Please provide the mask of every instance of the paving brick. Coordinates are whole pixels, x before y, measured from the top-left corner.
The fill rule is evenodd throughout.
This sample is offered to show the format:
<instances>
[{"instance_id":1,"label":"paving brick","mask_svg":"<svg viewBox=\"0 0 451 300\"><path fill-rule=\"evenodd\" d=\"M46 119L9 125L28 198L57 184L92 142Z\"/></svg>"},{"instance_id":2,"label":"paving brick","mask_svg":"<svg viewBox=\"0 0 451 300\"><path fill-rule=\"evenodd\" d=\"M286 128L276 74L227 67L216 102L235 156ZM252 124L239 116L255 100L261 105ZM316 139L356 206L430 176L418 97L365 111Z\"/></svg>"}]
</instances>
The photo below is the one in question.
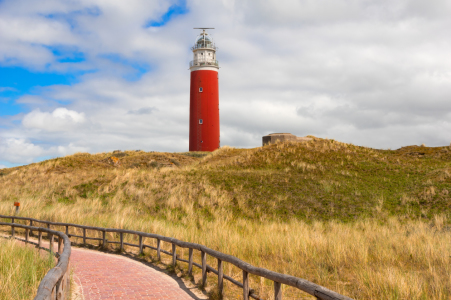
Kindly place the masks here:
<instances>
[{"instance_id":1,"label":"paving brick","mask_svg":"<svg viewBox=\"0 0 451 300\"><path fill-rule=\"evenodd\" d=\"M194 299L182 289L174 279L169 276L143 264L121 256L88 250L83 249L79 249L72 247L71 264L73 267L85 300L110 299L114 300L121 299L139 300L144 299L178 299L183 300Z\"/></svg>"}]
</instances>

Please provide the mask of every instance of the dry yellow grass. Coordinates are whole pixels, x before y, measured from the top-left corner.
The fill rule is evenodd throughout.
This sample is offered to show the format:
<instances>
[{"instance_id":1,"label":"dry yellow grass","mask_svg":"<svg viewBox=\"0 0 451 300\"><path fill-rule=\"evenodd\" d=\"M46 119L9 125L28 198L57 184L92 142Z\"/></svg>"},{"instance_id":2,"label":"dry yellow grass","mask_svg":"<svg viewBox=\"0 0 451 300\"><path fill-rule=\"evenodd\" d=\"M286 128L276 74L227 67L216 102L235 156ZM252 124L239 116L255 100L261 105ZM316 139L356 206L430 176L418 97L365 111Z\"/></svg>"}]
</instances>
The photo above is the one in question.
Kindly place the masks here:
<instances>
[{"instance_id":1,"label":"dry yellow grass","mask_svg":"<svg viewBox=\"0 0 451 300\"><path fill-rule=\"evenodd\" d=\"M39 252L32 248L23 245L13 240L6 240L2 238L0 241L0 300L28 300L33 298L36 294L37 288L40 282L47 272L53 267L54 263L53 257L49 255L45 256L41 256Z\"/></svg>"},{"instance_id":2,"label":"dry yellow grass","mask_svg":"<svg viewBox=\"0 0 451 300\"><path fill-rule=\"evenodd\" d=\"M450 169L448 160L421 160L414 156L353 146L333 141L315 140L305 144L286 143L248 150L224 148L202 158L188 156L180 154L127 152L121 159L121 167L116 168L101 162L112 154L82 154L56 159L11 170L0 176L0 214L12 214L12 201L21 200L22 215L42 219L106 227L124 228L156 233L202 244L225 253L231 254L254 265L304 278L356 299L451 299L450 257L451 253L451 234L449 225L449 210L443 209L440 215L433 207L449 201ZM262 297L271 299L272 283L252 276L251 285ZM284 299L310 298L291 288L285 288ZM238 279L242 276L236 268L225 266L225 273ZM232 299L239 292L228 285L225 290ZM212 259L208 264L217 265ZM178 250L186 257L188 253Z\"/></svg>"}]
</instances>

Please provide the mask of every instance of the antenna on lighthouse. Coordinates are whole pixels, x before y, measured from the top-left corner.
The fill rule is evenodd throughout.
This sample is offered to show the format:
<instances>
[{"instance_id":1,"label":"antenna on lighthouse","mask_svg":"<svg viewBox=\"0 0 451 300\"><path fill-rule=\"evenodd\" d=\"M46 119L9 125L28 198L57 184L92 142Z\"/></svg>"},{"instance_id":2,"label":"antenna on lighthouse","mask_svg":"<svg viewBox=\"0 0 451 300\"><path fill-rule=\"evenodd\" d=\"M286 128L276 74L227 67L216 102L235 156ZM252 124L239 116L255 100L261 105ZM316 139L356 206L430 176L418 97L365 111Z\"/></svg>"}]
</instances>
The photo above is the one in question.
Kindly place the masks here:
<instances>
[{"instance_id":1,"label":"antenna on lighthouse","mask_svg":"<svg viewBox=\"0 0 451 300\"><path fill-rule=\"evenodd\" d=\"M199 34L204 37L203 40L204 38L203 42L204 46L205 46L205 37L209 34L205 31L208 29L216 29L214 28L192 28L195 29L199 29L203 30L203 32Z\"/></svg>"}]
</instances>

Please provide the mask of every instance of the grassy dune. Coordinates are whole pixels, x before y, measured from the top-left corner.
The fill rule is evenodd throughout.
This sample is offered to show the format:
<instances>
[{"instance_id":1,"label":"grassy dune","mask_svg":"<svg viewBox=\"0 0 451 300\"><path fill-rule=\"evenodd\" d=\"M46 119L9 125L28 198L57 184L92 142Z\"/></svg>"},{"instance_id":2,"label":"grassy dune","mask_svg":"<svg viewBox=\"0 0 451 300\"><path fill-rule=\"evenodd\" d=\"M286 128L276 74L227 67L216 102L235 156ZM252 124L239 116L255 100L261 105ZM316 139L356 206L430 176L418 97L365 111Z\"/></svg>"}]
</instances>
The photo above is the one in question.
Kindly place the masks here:
<instances>
[{"instance_id":1,"label":"grassy dune","mask_svg":"<svg viewBox=\"0 0 451 300\"><path fill-rule=\"evenodd\" d=\"M0 239L0 300L26 300L33 299L35 295L40 282L45 275L54 265L53 257L49 255L45 256L41 256L37 250L33 248L26 247L13 240Z\"/></svg>"},{"instance_id":2,"label":"grassy dune","mask_svg":"<svg viewBox=\"0 0 451 300\"><path fill-rule=\"evenodd\" d=\"M318 138L306 143L283 143L252 149L237 149L226 147L212 153L150 153L129 151L115 154L120 160L120 166L109 165L108 160L112 153L91 154L83 153L16 168L0 170L0 213L12 214L12 201L22 202L22 215L51 220L139 230L158 233L202 244L233 255L258 266L304 278L357 299L449 299L451 295L451 234L449 225L451 178L451 152L449 147L430 148L413 146L395 150L378 150ZM252 276L251 287L264 297L271 295L272 283ZM288 287L284 292L284 299L299 299L302 294ZM225 273L239 279L242 273L226 264ZM226 285L227 295L233 299L239 291Z\"/></svg>"}]
</instances>

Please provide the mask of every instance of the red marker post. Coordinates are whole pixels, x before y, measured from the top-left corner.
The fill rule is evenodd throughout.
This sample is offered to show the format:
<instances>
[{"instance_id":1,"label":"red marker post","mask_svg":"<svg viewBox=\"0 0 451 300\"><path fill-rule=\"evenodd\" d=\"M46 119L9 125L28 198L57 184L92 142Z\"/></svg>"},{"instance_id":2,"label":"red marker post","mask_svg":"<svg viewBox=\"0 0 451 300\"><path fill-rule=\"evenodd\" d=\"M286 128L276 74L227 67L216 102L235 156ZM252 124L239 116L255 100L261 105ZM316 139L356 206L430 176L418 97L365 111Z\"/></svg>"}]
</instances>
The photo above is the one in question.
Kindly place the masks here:
<instances>
[{"instance_id":1,"label":"red marker post","mask_svg":"<svg viewBox=\"0 0 451 300\"><path fill-rule=\"evenodd\" d=\"M20 202L14 202L14 206L16 207L15 213L18 214L19 212L20 206Z\"/></svg>"}]
</instances>

